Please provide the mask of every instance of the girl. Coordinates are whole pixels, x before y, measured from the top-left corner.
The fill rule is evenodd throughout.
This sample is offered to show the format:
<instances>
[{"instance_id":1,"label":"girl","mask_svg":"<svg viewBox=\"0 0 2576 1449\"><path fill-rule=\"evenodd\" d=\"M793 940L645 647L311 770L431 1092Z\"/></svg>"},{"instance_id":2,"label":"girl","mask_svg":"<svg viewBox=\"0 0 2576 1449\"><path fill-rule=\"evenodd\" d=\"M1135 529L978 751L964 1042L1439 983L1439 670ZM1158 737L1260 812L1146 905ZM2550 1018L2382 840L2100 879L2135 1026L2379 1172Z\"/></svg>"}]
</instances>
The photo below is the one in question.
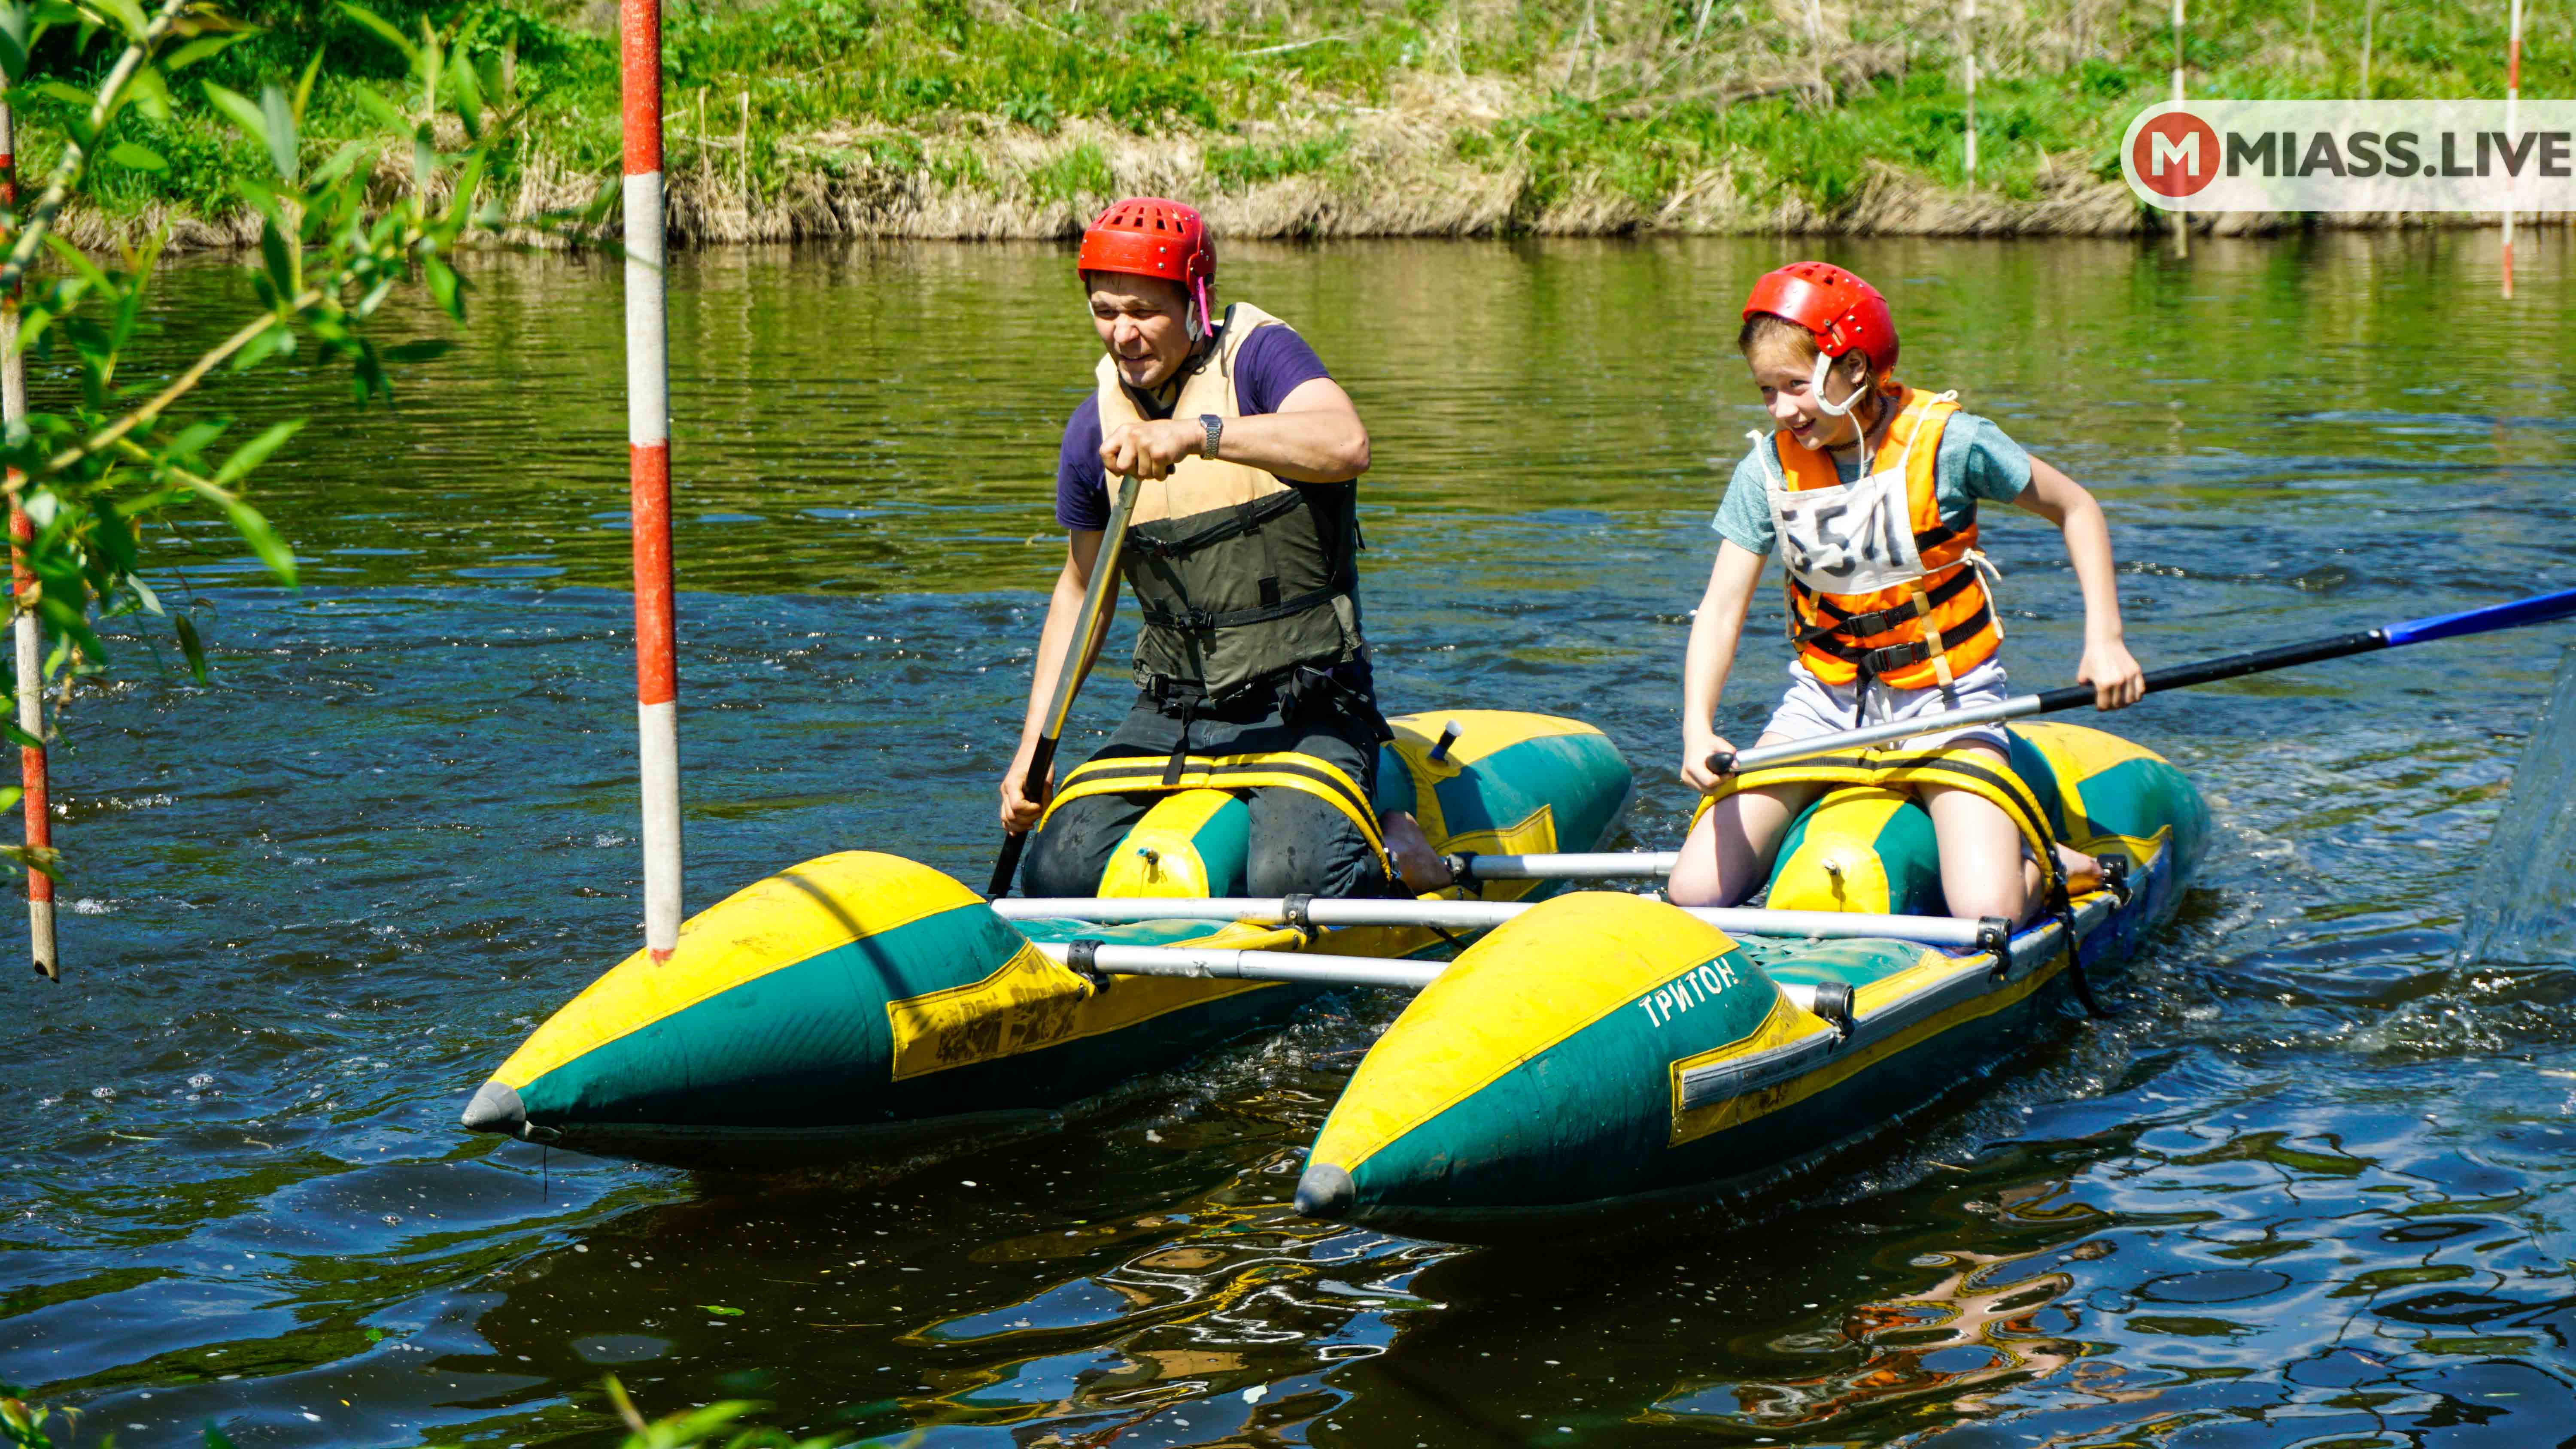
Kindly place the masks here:
<instances>
[{"instance_id":1,"label":"girl","mask_svg":"<svg viewBox=\"0 0 2576 1449\"><path fill-rule=\"evenodd\" d=\"M1979 500L2007 501L2060 527L2086 604L2085 644L2076 679L2094 685L2098 709L2122 708L2144 695L2143 672L2124 646L2107 524L2090 493L1951 400L1896 383L1897 338L1885 297L1854 274L1820 262L1800 262L1761 277L1743 309L1739 348L1777 428L1738 465L1712 525L1722 539L1689 639L1684 686L1684 782L1707 794L1721 786L1709 757L1734 748L1712 724L1764 557L1778 544L1788 576L1793 683L1757 743L1765 746L2006 699L2000 621L1976 539ZM2037 903L2040 875L2010 817L1992 801L1962 788L1915 786L1936 827L1947 906L1957 917L2023 919ZM1760 887L1789 824L1827 786L1799 781L1738 790L1702 812L1670 879L1670 898L1681 905L1733 905ZM1904 749L1934 749L2008 770L2000 727L1985 724L1913 738ZM2099 880L2092 858L2057 846L2070 887Z\"/></svg>"}]
</instances>

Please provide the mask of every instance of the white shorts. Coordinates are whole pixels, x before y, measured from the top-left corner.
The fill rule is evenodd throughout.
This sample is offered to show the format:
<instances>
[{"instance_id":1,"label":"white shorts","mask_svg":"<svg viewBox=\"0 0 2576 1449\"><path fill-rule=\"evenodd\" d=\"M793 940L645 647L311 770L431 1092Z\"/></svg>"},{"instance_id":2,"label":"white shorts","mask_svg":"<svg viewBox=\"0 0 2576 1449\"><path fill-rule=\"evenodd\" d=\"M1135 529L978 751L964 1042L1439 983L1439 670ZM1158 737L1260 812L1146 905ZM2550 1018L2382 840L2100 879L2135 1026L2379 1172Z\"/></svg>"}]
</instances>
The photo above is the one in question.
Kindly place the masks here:
<instances>
[{"instance_id":1,"label":"white shorts","mask_svg":"<svg viewBox=\"0 0 2576 1449\"><path fill-rule=\"evenodd\" d=\"M1836 686L1821 681L1800 662L1787 666L1792 683L1763 732L1784 742L1812 738L1865 726L2002 702L2008 698L2006 673L1997 656L1992 656L1945 687L1898 689L1873 681L1865 706L1859 699L1858 683ZM2006 750L2007 742L2000 724L1986 723L1891 743L1890 748L1921 749L1975 742Z\"/></svg>"}]
</instances>

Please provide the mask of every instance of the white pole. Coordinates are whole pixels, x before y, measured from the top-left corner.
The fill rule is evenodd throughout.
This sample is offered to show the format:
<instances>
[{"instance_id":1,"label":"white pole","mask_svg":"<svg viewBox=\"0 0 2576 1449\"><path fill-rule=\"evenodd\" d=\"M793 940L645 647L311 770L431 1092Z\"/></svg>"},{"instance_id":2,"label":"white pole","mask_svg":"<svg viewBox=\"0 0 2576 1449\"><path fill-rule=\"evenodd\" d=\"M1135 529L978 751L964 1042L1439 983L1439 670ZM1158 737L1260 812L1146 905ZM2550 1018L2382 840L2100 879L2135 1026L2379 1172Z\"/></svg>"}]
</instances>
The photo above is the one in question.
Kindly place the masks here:
<instances>
[{"instance_id":1,"label":"white pole","mask_svg":"<svg viewBox=\"0 0 2576 1449\"><path fill-rule=\"evenodd\" d=\"M2505 126L2505 141L2510 147L2517 132L2518 97L2522 18L2522 0L2511 0ZM2513 179L2509 174L2506 180L2507 203L2503 212L2501 252L2501 297L2511 299L2514 294L2513 260L2514 220L2511 193Z\"/></svg>"},{"instance_id":2,"label":"white pole","mask_svg":"<svg viewBox=\"0 0 2576 1449\"><path fill-rule=\"evenodd\" d=\"M2375 18L2375 0L2366 0L2364 44L2361 58L2360 73L2360 100L2373 99L2372 70Z\"/></svg>"},{"instance_id":3,"label":"white pole","mask_svg":"<svg viewBox=\"0 0 2576 1449\"><path fill-rule=\"evenodd\" d=\"M40 742L44 737L41 624L33 610L19 606L31 596L35 581L25 562L24 547L34 538L31 524L12 487L9 512L17 719L22 731ZM18 346L19 327L18 292L14 286L0 300L0 417L13 430L22 424L27 412L23 357ZM53 878L31 868L26 872L33 968L49 979L59 979ZM20 747L26 847L32 851L50 849L49 779L45 751L40 745ZM13 116L8 106L0 103L0 206L14 213L17 203ZM12 470L10 483L19 484L23 477ZM10 79L0 73L0 90Z\"/></svg>"},{"instance_id":4,"label":"white pole","mask_svg":"<svg viewBox=\"0 0 2576 1449\"><path fill-rule=\"evenodd\" d=\"M2172 0L2172 23L2174 54L2172 77L2172 100L2177 106L2185 101L2184 49L2185 0ZM2188 214L2178 211L2173 214L2175 225L2175 249L2177 257L2188 257Z\"/></svg>"},{"instance_id":5,"label":"white pole","mask_svg":"<svg viewBox=\"0 0 2576 1449\"><path fill-rule=\"evenodd\" d=\"M672 563L659 0L623 0L621 19L624 165L623 198L632 546L637 632L639 755L647 949L658 963L675 949L683 905L676 727L675 601Z\"/></svg>"},{"instance_id":6,"label":"white pole","mask_svg":"<svg viewBox=\"0 0 2576 1449\"><path fill-rule=\"evenodd\" d=\"M1973 187L1976 182L1978 138L1976 99L1978 78L1975 28L1976 12L1975 0L1966 0L1964 11L1965 33L1965 178L1968 186Z\"/></svg>"}]
</instances>

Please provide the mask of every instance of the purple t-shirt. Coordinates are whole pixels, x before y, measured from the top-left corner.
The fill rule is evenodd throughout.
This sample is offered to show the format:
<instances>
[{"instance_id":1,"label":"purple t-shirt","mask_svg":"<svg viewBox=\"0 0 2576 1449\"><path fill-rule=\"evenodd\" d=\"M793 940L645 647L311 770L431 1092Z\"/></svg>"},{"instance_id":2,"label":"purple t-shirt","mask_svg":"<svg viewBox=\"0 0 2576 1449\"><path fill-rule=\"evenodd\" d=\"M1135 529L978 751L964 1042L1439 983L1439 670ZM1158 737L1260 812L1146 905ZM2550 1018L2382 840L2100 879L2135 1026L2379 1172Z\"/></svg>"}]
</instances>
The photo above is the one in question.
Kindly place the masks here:
<instances>
[{"instance_id":1,"label":"purple t-shirt","mask_svg":"<svg viewBox=\"0 0 2576 1449\"><path fill-rule=\"evenodd\" d=\"M1243 341L1234 361L1238 411L1244 415L1273 414L1289 394L1308 381L1331 376L1308 344L1288 326L1262 326ZM1073 412L1064 431L1057 474L1056 518L1068 530L1100 530L1106 527L1110 504L1099 452L1103 439L1097 392L1087 394Z\"/></svg>"}]
</instances>

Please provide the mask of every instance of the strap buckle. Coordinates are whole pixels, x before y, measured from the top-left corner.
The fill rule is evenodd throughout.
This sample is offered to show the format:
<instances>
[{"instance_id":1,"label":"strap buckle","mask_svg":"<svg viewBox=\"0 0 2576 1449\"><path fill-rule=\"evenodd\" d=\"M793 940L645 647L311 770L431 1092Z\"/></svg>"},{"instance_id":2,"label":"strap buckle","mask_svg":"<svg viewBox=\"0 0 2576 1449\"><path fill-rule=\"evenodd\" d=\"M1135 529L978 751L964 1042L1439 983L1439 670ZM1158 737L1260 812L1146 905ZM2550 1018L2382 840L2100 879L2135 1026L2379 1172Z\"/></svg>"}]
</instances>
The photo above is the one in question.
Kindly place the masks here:
<instances>
[{"instance_id":1,"label":"strap buckle","mask_svg":"<svg viewBox=\"0 0 2576 1449\"><path fill-rule=\"evenodd\" d=\"M1927 641L1918 639L1899 644L1867 650L1856 663L1863 674L1873 677L1879 677L1922 661L1932 655Z\"/></svg>"}]
</instances>

